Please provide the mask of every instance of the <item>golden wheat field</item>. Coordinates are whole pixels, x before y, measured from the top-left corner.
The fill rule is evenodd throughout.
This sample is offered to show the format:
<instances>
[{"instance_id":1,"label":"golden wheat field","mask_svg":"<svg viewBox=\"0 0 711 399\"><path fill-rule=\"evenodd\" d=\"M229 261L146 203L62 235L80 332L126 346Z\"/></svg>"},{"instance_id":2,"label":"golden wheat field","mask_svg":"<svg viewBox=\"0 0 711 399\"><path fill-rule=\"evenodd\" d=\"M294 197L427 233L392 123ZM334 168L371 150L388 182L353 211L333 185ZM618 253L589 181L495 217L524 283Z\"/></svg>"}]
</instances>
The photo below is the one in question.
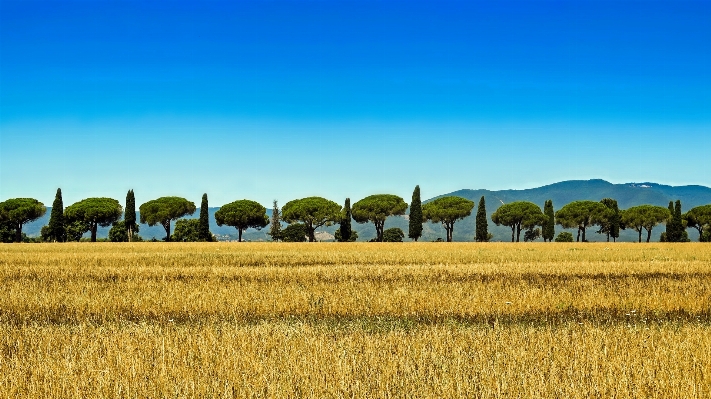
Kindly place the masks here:
<instances>
[{"instance_id":1,"label":"golden wheat field","mask_svg":"<svg viewBox=\"0 0 711 399\"><path fill-rule=\"evenodd\" d=\"M353 398L535 397L572 398L608 397L711 398L711 245L706 244L380 243L195 243L79 244L0 245L0 397L118 397Z\"/></svg>"}]
</instances>

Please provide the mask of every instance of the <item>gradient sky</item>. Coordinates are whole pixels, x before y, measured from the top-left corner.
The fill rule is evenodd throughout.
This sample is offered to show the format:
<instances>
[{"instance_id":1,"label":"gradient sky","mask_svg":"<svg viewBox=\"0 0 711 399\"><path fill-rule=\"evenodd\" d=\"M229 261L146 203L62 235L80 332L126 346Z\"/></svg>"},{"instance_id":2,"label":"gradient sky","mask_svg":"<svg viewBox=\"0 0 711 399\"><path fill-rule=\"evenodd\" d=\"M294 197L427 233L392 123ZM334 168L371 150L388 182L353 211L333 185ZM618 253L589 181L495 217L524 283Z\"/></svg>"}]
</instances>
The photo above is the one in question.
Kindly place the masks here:
<instances>
[{"instance_id":1,"label":"gradient sky","mask_svg":"<svg viewBox=\"0 0 711 399\"><path fill-rule=\"evenodd\" d=\"M31 196L51 206L57 186L62 188L65 206L89 196L111 196L123 203L127 189L135 189L137 204L165 195L180 195L198 203L203 192L208 192L211 207L247 197L270 207L273 199L284 202L317 194L341 203L377 193L393 193L409 200L415 184L421 185L423 199L464 188L521 189L572 179L602 178L615 183L650 181L674 185L711 183L711 1L436 1L203 1L0 1L0 199Z\"/></svg>"}]
</instances>

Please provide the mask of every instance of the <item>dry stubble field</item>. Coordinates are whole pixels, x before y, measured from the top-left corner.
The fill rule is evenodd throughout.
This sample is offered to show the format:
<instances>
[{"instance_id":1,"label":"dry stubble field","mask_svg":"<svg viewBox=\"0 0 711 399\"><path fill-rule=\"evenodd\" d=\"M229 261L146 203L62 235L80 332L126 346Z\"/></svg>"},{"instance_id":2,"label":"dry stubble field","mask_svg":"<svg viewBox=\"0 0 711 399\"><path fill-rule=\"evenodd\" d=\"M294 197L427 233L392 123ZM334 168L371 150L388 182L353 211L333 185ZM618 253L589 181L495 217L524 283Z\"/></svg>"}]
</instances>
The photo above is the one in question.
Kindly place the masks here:
<instances>
[{"instance_id":1,"label":"dry stubble field","mask_svg":"<svg viewBox=\"0 0 711 399\"><path fill-rule=\"evenodd\" d=\"M586 244L410 243L296 244L256 243L182 244L174 243L0 245L0 397L513 397L606 398L610 397L711 398L711 244Z\"/></svg>"}]
</instances>

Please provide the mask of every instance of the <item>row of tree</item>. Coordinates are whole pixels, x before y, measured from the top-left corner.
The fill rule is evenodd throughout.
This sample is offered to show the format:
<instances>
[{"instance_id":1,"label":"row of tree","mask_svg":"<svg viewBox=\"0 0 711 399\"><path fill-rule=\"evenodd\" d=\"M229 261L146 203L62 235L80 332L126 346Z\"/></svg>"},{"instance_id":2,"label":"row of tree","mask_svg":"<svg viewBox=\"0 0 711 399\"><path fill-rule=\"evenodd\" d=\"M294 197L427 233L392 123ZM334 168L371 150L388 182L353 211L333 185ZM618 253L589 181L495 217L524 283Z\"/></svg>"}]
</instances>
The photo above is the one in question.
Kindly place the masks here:
<instances>
[{"instance_id":1,"label":"row of tree","mask_svg":"<svg viewBox=\"0 0 711 399\"><path fill-rule=\"evenodd\" d=\"M542 211L538 205L523 200L502 205L490 216L495 225L511 227L511 240L518 242L523 230L525 242L541 238L549 242L554 240L555 224L567 229L577 229L577 241L586 241L586 230L597 225L597 231L616 241L622 229L632 229L637 232L641 243L643 231L647 232L646 241L650 241L653 228L662 223L666 223L666 230L660 237L660 241L673 242L689 241L686 228L698 229L700 241L711 241L711 205L696 207L682 215L680 201L670 202L668 208L644 204L621 211L615 199L606 198L600 201L573 201L554 213L552 200L547 200ZM370 195L352 205L347 197L343 207L333 201L320 197L309 197L290 201L280 209L274 200L271 221L266 212L266 208L254 201L245 199L223 205L215 214L216 224L236 227L240 242L244 231L250 228L261 229L271 224L270 235L274 241L315 241L317 228L338 224L335 239L342 242L355 241L358 234L351 228L351 220L361 223L373 223L376 231L375 241L402 241L404 234L399 228L385 230L384 225L387 217L404 215L409 206L401 197L389 194ZM41 229L42 240L56 242L77 241L87 232L91 232L91 241L96 241L98 227L112 226L108 238L113 241L128 241L141 240L136 219L135 200L133 190L127 192L125 210L117 200L109 198L88 198L64 208L61 190L58 188L48 224ZM200 217L196 219L180 219L197 211L195 204L181 197L163 197L146 202L139 207L140 222L150 226L161 225L166 231L165 241L215 241L209 229L207 193L202 198ZM452 241L455 223L471 215L475 205L471 200L456 196L439 197L423 205L420 198L420 187L415 186L410 204L408 237L416 241L422 236L424 222L441 223L446 233L446 241ZM3 241L21 241L23 225L44 215L47 209L41 202L31 198L14 198L0 203L0 235ZM482 242L491 240L492 236L488 230L485 199L482 195L479 202L475 220L476 226L475 241ZM555 236L555 241L573 241L573 236L568 231ZM171 236L171 224L175 220L175 232ZM282 229L282 221L290 224Z\"/></svg>"}]
</instances>

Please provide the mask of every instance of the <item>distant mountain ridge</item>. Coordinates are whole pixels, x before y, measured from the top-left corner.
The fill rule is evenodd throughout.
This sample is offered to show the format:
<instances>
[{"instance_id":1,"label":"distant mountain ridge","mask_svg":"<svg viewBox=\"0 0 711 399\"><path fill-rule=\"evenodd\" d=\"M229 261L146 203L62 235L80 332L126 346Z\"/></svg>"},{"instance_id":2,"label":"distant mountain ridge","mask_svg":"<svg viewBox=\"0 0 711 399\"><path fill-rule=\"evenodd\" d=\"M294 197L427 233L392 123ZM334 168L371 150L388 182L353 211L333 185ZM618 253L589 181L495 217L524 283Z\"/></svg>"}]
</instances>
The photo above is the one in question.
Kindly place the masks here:
<instances>
[{"instance_id":1,"label":"distant mountain ridge","mask_svg":"<svg viewBox=\"0 0 711 399\"><path fill-rule=\"evenodd\" d=\"M489 228L496 241L510 241L511 232L509 228L495 225L491 221L491 214L503 203L518 201L529 201L539 205L542 210L545 200L552 199L556 211L569 202L580 200L590 200L597 201L609 197L617 200L621 209L643 204L657 205L666 207L670 201L681 200L683 213L694 207L711 203L711 188L699 185L671 186L651 182L614 184L600 179L564 181L535 188L516 190L508 190L464 189L444 194L422 202L425 203L444 196L460 196L478 203L481 196L485 196ZM474 211L472 215L456 223L453 237L455 241L474 241ZM228 226L219 226L215 223L214 214L219 208L209 208L210 230L221 239L236 239L236 230ZM422 241L429 241L445 237L444 229L440 225L425 223L423 231ZM28 236L38 236L42 226L47 225L51 209L48 207L47 213L42 218L25 226L24 231ZM359 241L368 240L375 237L375 230L372 224L359 224L353 221L352 226L359 236ZM165 230L159 226L140 225L140 235L146 239L156 238L161 240L165 235ZM250 229L242 236L246 240L269 240L268 227L261 230ZM386 221L385 228L400 227L407 234L408 222L406 217L391 217ZM636 233L629 231L622 231L620 241L636 241ZM604 241L605 237L594 233L595 228L589 228L587 238L591 241ZM317 229L333 235L338 225ZM665 226L658 226L653 232L653 239L657 240ZM98 237L107 237L109 228L99 228ZM697 234L694 229L688 229L690 239L697 240ZM188 218L198 218L200 208ZM266 212L271 217L271 208ZM557 232L563 230L557 227Z\"/></svg>"}]
</instances>

